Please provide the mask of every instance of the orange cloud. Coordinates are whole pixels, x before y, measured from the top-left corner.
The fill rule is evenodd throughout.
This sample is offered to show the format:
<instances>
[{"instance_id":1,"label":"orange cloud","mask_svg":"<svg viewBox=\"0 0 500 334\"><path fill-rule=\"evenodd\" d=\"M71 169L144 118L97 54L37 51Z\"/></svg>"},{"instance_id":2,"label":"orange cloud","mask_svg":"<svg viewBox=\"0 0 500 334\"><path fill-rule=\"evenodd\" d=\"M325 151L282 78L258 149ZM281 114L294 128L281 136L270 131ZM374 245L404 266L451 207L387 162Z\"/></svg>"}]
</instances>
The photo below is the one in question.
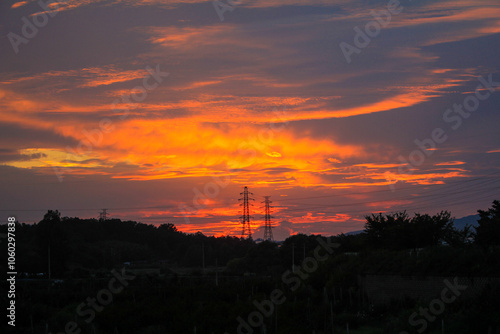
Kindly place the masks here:
<instances>
[{"instance_id":1,"label":"orange cloud","mask_svg":"<svg viewBox=\"0 0 500 334\"><path fill-rule=\"evenodd\" d=\"M148 164L149 167L136 170L137 175L122 175L116 177L145 178L160 178L209 175L217 171L222 172L243 168L261 169L285 166L293 170L308 171L316 170L320 164L324 164L325 156L336 156L342 158L364 154L361 147L336 144L329 140L321 140L309 138L296 138L293 133L285 130L275 131L268 128L234 125L221 128L198 124L191 121L173 120L131 120L118 124L115 130L102 136L102 142L92 154L104 156L112 161L122 161L138 166ZM71 136L78 140L85 140L85 134L68 125L59 129L64 136ZM130 136L135 138L133 143L129 141Z\"/></svg>"},{"instance_id":2,"label":"orange cloud","mask_svg":"<svg viewBox=\"0 0 500 334\"><path fill-rule=\"evenodd\" d=\"M430 173L422 172L420 173L416 172L412 174L389 173L379 174L372 174L368 176L375 179L385 179L391 184L402 181L411 184L425 185L438 184L444 184L444 179L453 178L459 178L468 177L465 170L456 170L452 171L437 173Z\"/></svg>"},{"instance_id":3,"label":"orange cloud","mask_svg":"<svg viewBox=\"0 0 500 334\"><path fill-rule=\"evenodd\" d=\"M451 166L462 165L466 164L466 162L460 161L450 161L448 162L443 162L435 164L437 166Z\"/></svg>"},{"instance_id":4,"label":"orange cloud","mask_svg":"<svg viewBox=\"0 0 500 334\"><path fill-rule=\"evenodd\" d=\"M38 81L45 81L52 78L57 78L57 80L72 79L82 82L75 87L80 88L96 87L104 85L109 85L122 82L129 81L145 77L148 73L145 69L131 70L125 70L117 68L111 64L109 66L84 68L76 70L58 71L51 71L34 75L21 77L0 82L1 84L8 85L23 83L28 83L32 84Z\"/></svg>"},{"instance_id":5,"label":"orange cloud","mask_svg":"<svg viewBox=\"0 0 500 334\"><path fill-rule=\"evenodd\" d=\"M27 1L19 1L21 2L17 2L13 4L12 4L11 8L14 9L25 5L29 2Z\"/></svg>"}]
</instances>

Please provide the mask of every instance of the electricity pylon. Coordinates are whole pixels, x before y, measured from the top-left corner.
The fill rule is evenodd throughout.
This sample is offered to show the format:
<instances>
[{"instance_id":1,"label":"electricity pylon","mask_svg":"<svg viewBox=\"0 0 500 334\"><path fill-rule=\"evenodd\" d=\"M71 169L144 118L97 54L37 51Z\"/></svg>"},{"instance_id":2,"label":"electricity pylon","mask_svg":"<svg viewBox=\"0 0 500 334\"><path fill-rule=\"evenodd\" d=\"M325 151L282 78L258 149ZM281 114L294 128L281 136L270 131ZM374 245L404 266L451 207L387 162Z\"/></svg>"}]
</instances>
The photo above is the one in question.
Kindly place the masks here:
<instances>
[{"instance_id":1,"label":"electricity pylon","mask_svg":"<svg viewBox=\"0 0 500 334\"><path fill-rule=\"evenodd\" d=\"M98 213L100 214L99 219L100 221L104 221L107 220L107 209L102 209L102 212Z\"/></svg>"},{"instance_id":2,"label":"electricity pylon","mask_svg":"<svg viewBox=\"0 0 500 334\"><path fill-rule=\"evenodd\" d=\"M249 206L253 204L249 203L249 201L254 199L249 197L249 194L252 195L254 194L250 192L249 193L247 185L246 187L245 185L244 190L242 193L240 193L243 197L238 200L243 201L239 206L243 206L242 215L240 218L243 226L242 227L242 237L246 237L250 238L252 237L252 233L250 223L250 218L253 218L250 214Z\"/></svg>"},{"instance_id":3,"label":"electricity pylon","mask_svg":"<svg viewBox=\"0 0 500 334\"><path fill-rule=\"evenodd\" d=\"M264 196L265 200L263 203L265 204L265 213L264 218L265 222L264 227L264 240L273 241L274 241L272 230L272 225L271 220L272 216L270 214L271 212L270 207L271 209L270 203L272 203L273 202L269 200L270 196Z\"/></svg>"}]
</instances>

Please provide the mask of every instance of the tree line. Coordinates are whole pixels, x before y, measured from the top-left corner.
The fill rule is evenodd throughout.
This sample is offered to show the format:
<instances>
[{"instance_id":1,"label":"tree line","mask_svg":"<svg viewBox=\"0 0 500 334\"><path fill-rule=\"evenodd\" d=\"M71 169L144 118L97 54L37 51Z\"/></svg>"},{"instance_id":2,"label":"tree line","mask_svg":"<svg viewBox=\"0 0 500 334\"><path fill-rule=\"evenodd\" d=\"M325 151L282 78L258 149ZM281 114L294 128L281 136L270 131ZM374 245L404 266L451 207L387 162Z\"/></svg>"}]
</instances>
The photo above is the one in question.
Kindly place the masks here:
<instances>
[{"instance_id":1,"label":"tree line","mask_svg":"<svg viewBox=\"0 0 500 334\"><path fill-rule=\"evenodd\" d=\"M456 230L449 212L441 212L434 215L400 212L389 214L373 214L366 217L365 231L355 235L337 235L329 238L329 242L337 243L341 246L305 278L295 291L283 279L283 274L301 266L306 258L313 257L319 238L326 242L325 236L297 234L289 237L280 244L233 237L208 237L200 233L188 234L181 232L172 224L153 226L132 221L84 219L73 217L62 217L58 211L48 211L38 224L18 224L16 229L18 273L46 273L49 248L53 281L26 278L17 283L18 324L16 333L60 333L68 321L76 321L84 334L91 333L111 334L118 333L189 333L208 334L237 333L238 317L245 317L255 310L255 301L264 301L274 289L281 289L286 302L278 306L272 316L265 318L266 333L342 333L348 323L352 333L417 333L408 323L408 316L429 304L418 300L395 301L385 305L373 305L364 293L358 277L369 274L461 277L500 276L500 201L494 201L491 208L479 211L478 226ZM471 299L458 300L447 308L438 320L430 323L425 333L438 333L443 320L449 333L500 333L500 286L488 286L481 295ZM168 267L201 267L203 259L208 267L216 262L226 270L216 278L214 272L200 273L186 277L167 270L159 274L137 274L122 292L113 296L113 302L98 313L92 322L88 323L75 312L78 306L107 286L113 268L121 268L126 261L164 260ZM264 333L263 328L254 328L254 333ZM109 275L96 275L107 271Z\"/></svg>"}]
</instances>

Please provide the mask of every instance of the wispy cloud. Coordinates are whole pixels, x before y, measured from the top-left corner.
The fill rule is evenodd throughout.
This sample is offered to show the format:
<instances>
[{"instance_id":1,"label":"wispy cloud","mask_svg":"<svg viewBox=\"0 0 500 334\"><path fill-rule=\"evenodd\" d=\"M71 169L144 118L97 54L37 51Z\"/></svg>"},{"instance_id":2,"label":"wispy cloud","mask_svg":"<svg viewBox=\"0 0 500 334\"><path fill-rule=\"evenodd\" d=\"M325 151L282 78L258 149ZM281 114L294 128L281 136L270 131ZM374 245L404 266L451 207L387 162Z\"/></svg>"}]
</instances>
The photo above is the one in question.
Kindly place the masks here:
<instances>
[{"instance_id":1,"label":"wispy cloud","mask_svg":"<svg viewBox=\"0 0 500 334\"><path fill-rule=\"evenodd\" d=\"M245 184L259 192L272 194L275 200L306 198L299 201L284 203L276 210L280 217L279 230L284 233L347 231L362 228L363 214L421 205L434 209L439 203L419 197L421 190L484 176L498 165L496 93L466 120L462 126L421 165L401 174L398 157L411 155L415 138L424 139L437 127L446 127L442 113L476 89L478 76L493 72L497 69L500 5L486 0L401 2L404 8L357 57L354 63L347 65L338 44L343 41L354 43L355 27L363 28L373 17L370 11L385 9L387 1L315 0L307 3L297 0L270 0L242 1L221 23L210 1L192 0L164 1L160 0L68 1L52 4L50 10L57 13L29 44L25 53L13 57L10 47L1 48L0 85L1 169L11 173L13 182L21 183L28 179L35 186L50 177L55 179L53 167L63 168L69 180L103 180L116 195L103 199L146 203L169 207L132 210L126 214L155 223L172 216L184 231L238 235L238 208L233 198ZM228 176L232 183L186 223L177 205L192 201L194 188L202 190L213 175ZM151 64L158 64L172 75L142 101L132 104L121 98L138 90ZM19 1L10 5L7 29L16 32L23 16L32 20L43 11L36 1ZM110 119L114 126L92 149L79 153L70 152L99 128L101 119ZM91 205L93 196L80 186L50 198L60 204L78 192L80 203ZM473 202L453 208L474 213ZM284 126L280 131L265 132L273 122ZM320 198L315 208L309 198L334 195L334 200ZM387 189L396 181L402 190L394 194ZM38 203L31 193L25 193L30 205ZM2 194L2 203L12 203L12 199ZM130 109L123 118L120 108Z\"/></svg>"}]
</instances>

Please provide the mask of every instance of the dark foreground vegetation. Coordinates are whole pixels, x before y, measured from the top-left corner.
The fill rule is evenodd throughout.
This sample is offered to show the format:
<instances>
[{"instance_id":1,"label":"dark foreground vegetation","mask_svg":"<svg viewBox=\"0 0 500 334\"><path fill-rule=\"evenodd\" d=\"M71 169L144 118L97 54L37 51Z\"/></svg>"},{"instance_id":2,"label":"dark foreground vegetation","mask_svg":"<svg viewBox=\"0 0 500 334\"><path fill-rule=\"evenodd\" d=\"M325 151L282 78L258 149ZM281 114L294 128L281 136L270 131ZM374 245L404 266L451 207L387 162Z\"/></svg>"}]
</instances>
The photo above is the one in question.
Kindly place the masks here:
<instances>
[{"instance_id":1,"label":"dark foreground vegetation","mask_svg":"<svg viewBox=\"0 0 500 334\"><path fill-rule=\"evenodd\" d=\"M470 279L500 277L500 202L494 201L491 209L479 212L478 227L455 230L450 213L442 212L433 216L401 213L368 216L364 233L331 237L295 235L280 244L228 237L207 237L200 233L190 234L180 233L171 223L157 227L130 221L84 219L63 217L56 211L49 211L39 223L34 225L16 224L16 251L18 279L16 286L16 324L15 333L208 333L407 333L442 333L444 325L444 333L500 333L500 285L489 283L476 294L459 296L436 312L436 304L423 296L419 298L393 298L384 302L376 301L367 291L363 279L371 275L424 279L430 277L462 277ZM1 252L1 269L7 273L5 251ZM2 291L8 291L5 279L2 283ZM6 226L1 226L0 233L7 233ZM50 252L50 280L48 269Z\"/></svg>"}]
</instances>

